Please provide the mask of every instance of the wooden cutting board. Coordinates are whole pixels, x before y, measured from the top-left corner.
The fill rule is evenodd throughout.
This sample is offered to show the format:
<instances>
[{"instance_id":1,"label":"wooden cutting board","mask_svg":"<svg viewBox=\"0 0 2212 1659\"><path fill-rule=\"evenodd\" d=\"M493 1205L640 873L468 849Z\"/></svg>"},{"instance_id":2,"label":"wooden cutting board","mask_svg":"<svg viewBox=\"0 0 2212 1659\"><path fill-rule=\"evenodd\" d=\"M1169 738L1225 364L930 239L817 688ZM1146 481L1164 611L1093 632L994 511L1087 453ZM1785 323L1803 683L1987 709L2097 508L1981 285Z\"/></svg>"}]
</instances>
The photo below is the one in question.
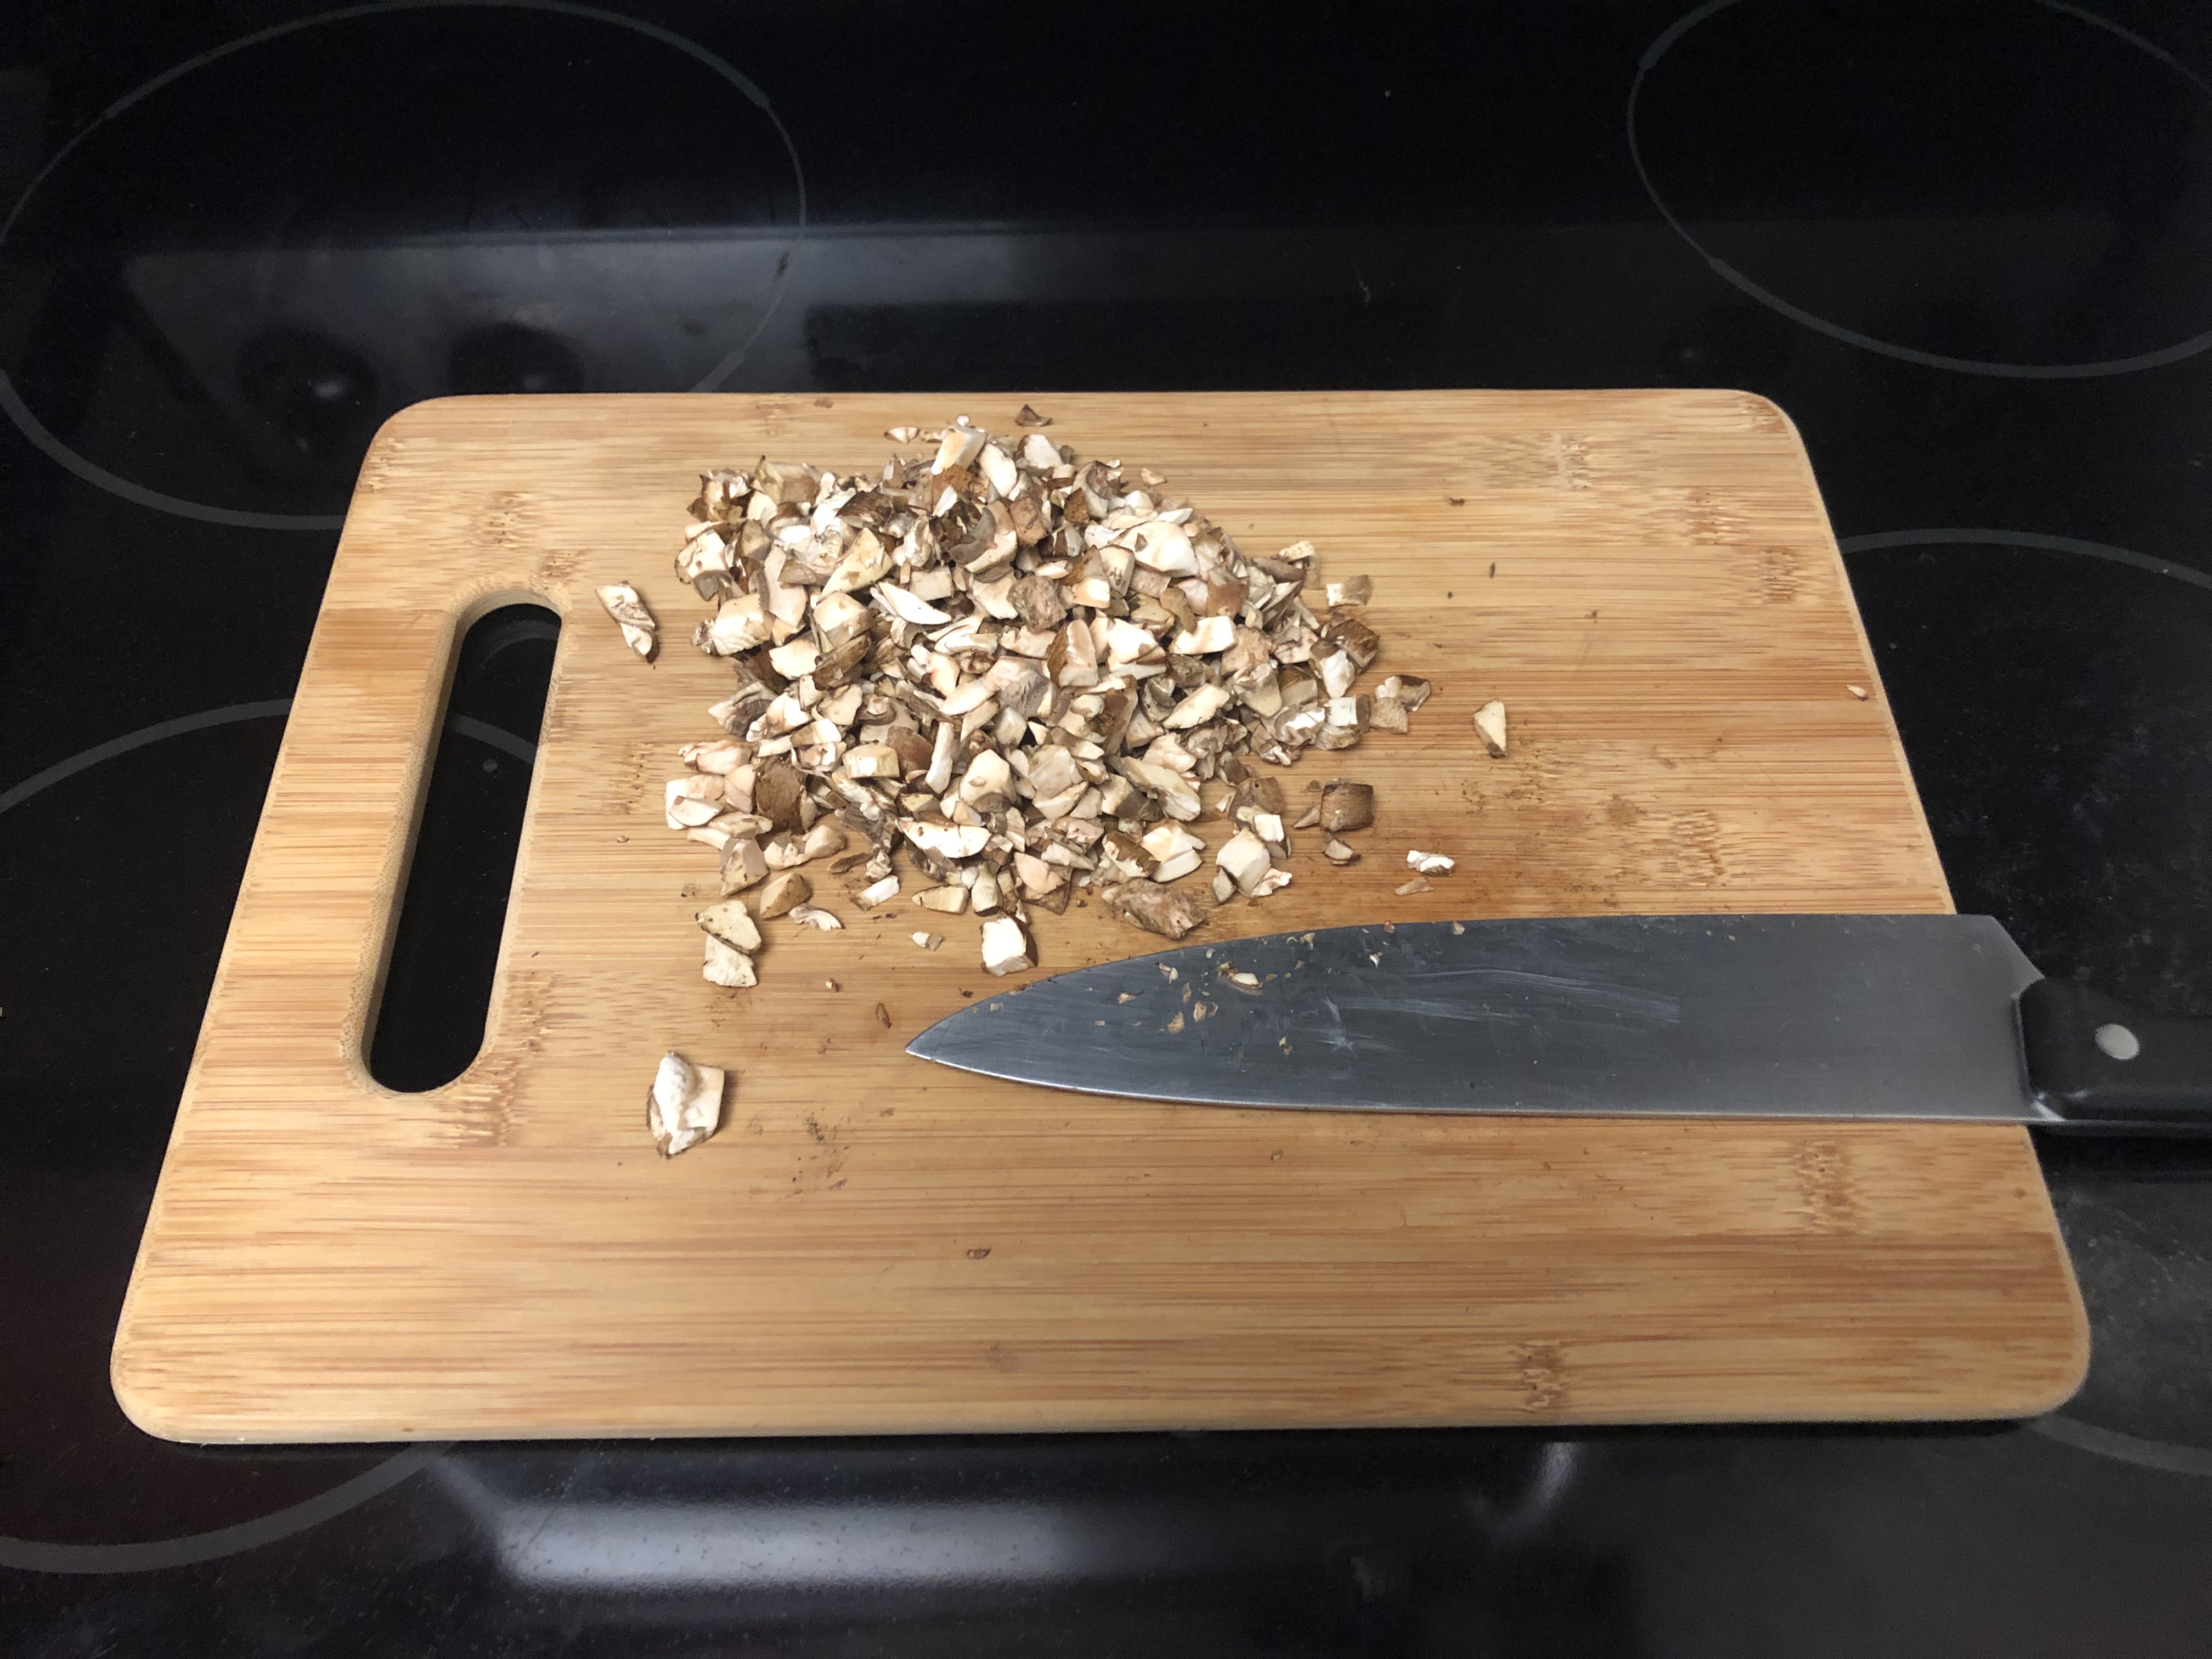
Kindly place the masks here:
<instances>
[{"instance_id":1,"label":"wooden cutting board","mask_svg":"<svg viewBox=\"0 0 2212 1659\"><path fill-rule=\"evenodd\" d=\"M421 404L390 422L365 461L225 951L117 1339L112 1376L125 1409L153 1434L198 1441L2011 1416L2068 1396L2087 1359L2083 1314L2025 1131L2012 1127L1309 1115L1169 1107L1000 1085L906 1057L905 1041L984 988L974 918L861 910L819 875L842 934L774 926L757 990L707 986L692 918L713 855L663 827L659 787L730 677L686 642L700 607L670 565L699 471L769 454L860 471L881 464L890 424L1010 423L1018 396L475 398ZM1304 761L1285 787L1340 774L1372 781L1381 806L1359 866L1336 871L1304 836L1287 892L1215 912L1210 937L1387 919L1684 911L1944 911L1949 900L1805 454L1774 405L1735 392L1033 396L1061 441L1152 466L1250 549L1312 538L1334 573L1371 574L1383 663L1437 684L1410 734ZM402 1096L368 1078L364 1040L459 633L486 609L529 595L564 616L483 1053L453 1085ZM641 1106L658 1055L671 1047L735 1073L722 1133L672 1163L654 1155ZM1044 972L1152 949L1092 907L1037 921ZM657 666L627 653L592 588L633 580L665 622ZM1459 859L1428 895L1396 897L1409 845ZM1468 722L1495 696L1511 711L1511 757L1487 758Z\"/></svg>"}]
</instances>

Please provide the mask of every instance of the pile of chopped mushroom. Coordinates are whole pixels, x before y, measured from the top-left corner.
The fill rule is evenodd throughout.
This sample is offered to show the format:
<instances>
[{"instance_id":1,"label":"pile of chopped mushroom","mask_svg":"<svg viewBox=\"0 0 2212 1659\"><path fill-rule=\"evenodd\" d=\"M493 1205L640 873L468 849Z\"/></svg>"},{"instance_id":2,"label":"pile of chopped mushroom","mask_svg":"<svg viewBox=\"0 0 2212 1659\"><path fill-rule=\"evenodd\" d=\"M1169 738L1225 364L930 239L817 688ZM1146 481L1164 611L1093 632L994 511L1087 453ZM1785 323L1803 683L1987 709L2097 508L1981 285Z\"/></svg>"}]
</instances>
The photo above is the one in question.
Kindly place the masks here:
<instances>
[{"instance_id":1,"label":"pile of chopped mushroom","mask_svg":"<svg viewBox=\"0 0 2212 1659\"><path fill-rule=\"evenodd\" d=\"M878 478L843 477L806 465L771 461L705 476L677 568L714 611L695 630L696 647L732 662L735 690L709 711L726 736L683 749L688 772L666 784L667 823L720 852L722 901L699 912L709 981L750 986L767 920L837 927L799 866L819 862L863 885L854 902L872 909L902 894L924 909L981 919L983 966L999 975L1033 966L1030 911L1061 912L1082 888L1132 924L1178 939L1205 918L1201 901L1174 885L1207 864L1208 842L1189 826L1217 812L1235 826L1211 856L1212 897L1263 896L1291 884L1289 829L1319 824L1333 863L1356 858L1335 835L1372 821L1371 790L1339 781L1317 809L1286 829L1281 784L1254 765L1290 766L1304 749L1350 750L1372 728L1401 732L1430 692L1426 682L1394 674L1370 693L1357 688L1382 644L1364 617L1368 578L1316 582L1316 549L1303 541L1267 556L1247 554L1146 470L1079 458L1034 428L1048 422L1024 408L1022 434L995 436L961 418L939 433L892 428L893 443L933 442L927 458L888 459ZM656 626L633 588L599 590L633 649L652 655Z\"/></svg>"}]
</instances>

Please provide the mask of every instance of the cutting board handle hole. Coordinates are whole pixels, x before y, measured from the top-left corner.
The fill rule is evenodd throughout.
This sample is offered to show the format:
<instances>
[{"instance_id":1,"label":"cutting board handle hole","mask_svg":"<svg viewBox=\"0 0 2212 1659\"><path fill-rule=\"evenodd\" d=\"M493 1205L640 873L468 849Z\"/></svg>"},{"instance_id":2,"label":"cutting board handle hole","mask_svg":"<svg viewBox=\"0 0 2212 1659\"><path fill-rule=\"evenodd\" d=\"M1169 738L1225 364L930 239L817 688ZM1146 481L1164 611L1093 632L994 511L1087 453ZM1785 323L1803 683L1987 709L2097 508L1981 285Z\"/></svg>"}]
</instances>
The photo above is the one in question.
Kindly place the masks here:
<instances>
[{"instance_id":1,"label":"cutting board handle hole","mask_svg":"<svg viewBox=\"0 0 2212 1659\"><path fill-rule=\"evenodd\" d=\"M425 789L423 804L368 1048L370 1074L387 1088L410 1092L436 1088L465 1072L480 1050L560 625L556 613L538 604L515 604L488 612L464 633Z\"/></svg>"}]
</instances>

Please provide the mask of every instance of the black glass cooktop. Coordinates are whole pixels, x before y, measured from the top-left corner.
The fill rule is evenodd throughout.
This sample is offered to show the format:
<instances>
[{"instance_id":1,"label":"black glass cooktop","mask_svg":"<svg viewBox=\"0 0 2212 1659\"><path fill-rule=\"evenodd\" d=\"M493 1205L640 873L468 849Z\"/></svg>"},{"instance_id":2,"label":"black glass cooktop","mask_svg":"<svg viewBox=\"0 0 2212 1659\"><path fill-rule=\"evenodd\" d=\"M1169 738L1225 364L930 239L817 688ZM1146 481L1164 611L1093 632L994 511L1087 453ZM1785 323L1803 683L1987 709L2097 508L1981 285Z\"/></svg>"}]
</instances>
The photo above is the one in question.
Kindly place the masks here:
<instances>
[{"instance_id":1,"label":"black glass cooktop","mask_svg":"<svg viewBox=\"0 0 2212 1659\"><path fill-rule=\"evenodd\" d=\"M2212 1014L2212 11L2176 2L1520 6L777 6L666 0L345 6L20 0L0 18L0 1651L27 1656L811 1654L2201 1655L2212 1610L2212 1148L2103 1144L2043 1149L2097 1345L2081 1395L2034 1423L1927 1430L1359 1433L198 1450L150 1441L124 1422L106 1387L107 1344L356 467L377 423L408 402L455 392L1738 386L1778 400L1809 446L1960 907L1996 914L2039 963L2153 1009ZM379 1072L429 1077L474 1048L463 994L488 962L533 747L550 630L526 611L481 627L463 664L422 833L438 948L401 946L392 995L412 1012Z\"/></svg>"}]
</instances>

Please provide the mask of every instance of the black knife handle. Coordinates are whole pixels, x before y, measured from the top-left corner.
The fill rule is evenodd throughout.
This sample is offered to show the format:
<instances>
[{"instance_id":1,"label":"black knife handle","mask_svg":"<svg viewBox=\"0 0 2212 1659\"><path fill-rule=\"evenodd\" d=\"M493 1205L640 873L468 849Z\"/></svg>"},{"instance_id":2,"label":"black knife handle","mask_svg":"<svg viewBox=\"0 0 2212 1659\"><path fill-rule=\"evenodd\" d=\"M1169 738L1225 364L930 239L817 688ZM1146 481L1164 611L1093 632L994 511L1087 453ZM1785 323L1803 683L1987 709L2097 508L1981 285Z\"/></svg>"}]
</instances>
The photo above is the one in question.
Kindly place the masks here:
<instances>
[{"instance_id":1,"label":"black knife handle","mask_svg":"<svg viewBox=\"0 0 2212 1659\"><path fill-rule=\"evenodd\" d=\"M2147 1016L2082 985L2044 978L2029 986L2019 998L2019 1012L2030 1084L2045 1103L2065 1120L2050 1127L2112 1133L2212 1133L2212 1021Z\"/></svg>"}]
</instances>

